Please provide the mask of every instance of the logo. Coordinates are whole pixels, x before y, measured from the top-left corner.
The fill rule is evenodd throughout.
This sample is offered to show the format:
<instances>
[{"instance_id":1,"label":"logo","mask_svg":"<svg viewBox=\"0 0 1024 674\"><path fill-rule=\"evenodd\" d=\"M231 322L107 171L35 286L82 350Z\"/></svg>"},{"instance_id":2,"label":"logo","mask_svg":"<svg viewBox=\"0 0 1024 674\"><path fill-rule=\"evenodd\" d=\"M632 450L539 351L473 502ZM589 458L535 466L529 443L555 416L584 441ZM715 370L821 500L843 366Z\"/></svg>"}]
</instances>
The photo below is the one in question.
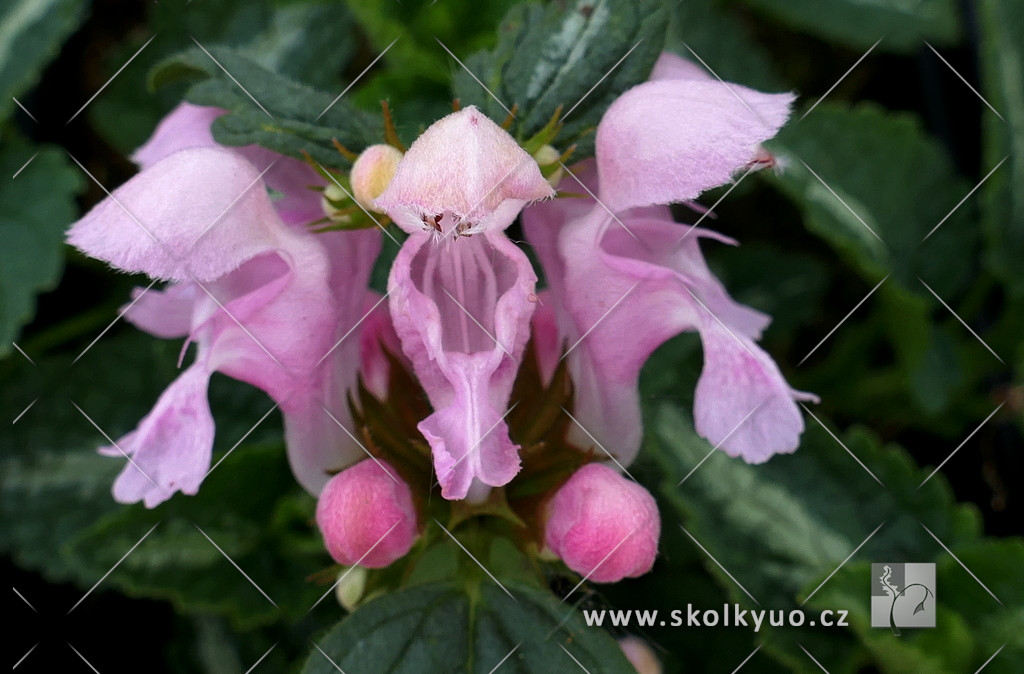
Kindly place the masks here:
<instances>
[{"instance_id":1,"label":"logo","mask_svg":"<svg viewBox=\"0 0 1024 674\"><path fill-rule=\"evenodd\" d=\"M889 627L895 636L901 636L900 628L934 628L936 612L935 577L935 563L872 563L871 568L871 627Z\"/></svg>"}]
</instances>

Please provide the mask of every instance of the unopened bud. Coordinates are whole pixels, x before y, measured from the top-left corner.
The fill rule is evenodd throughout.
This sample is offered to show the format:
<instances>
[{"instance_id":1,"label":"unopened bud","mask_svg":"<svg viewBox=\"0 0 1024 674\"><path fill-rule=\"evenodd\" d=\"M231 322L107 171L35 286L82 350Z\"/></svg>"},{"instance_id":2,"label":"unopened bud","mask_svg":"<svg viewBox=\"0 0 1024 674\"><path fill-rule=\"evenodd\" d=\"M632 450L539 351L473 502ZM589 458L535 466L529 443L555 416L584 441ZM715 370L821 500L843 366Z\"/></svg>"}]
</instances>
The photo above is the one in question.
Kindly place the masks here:
<instances>
[{"instance_id":1,"label":"unopened bud","mask_svg":"<svg viewBox=\"0 0 1024 674\"><path fill-rule=\"evenodd\" d=\"M319 498L316 511L316 519L328 551L337 562L346 566L359 565L371 568L379 568L387 566L407 553L418 535L416 515L408 485L399 478L391 466L381 461L367 459L337 474L328 482Z\"/></svg>"},{"instance_id":2,"label":"unopened bud","mask_svg":"<svg viewBox=\"0 0 1024 674\"><path fill-rule=\"evenodd\" d=\"M399 161L403 158L403 153L392 145L378 144L366 148L359 156L354 163L351 170L350 179L353 190L353 195L358 203L368 210L382 212L374 206L374 200L387 188L395 174Z\"/></svg>"},{"instance_id":3,"label":"unopened bud","mask_svg":"<svg viewBox=\"0 0 1024 674\"><path fill-rule=\"evenodd\" d=\"M545 542L569 568L595 582L614 582L626 577L637 577L649 571L655 560L660 529L660 519L655 501L647 490L605 465L592 462L579 469L555 494L546 507Z\"/></svg>"},{"instance_id":4,"label":"unopened bud","mask_svg":"<svg viewBox=\"0 0 1024 674\"><path fill-rule=\"evenodd\" d=\"M343 188L334 182L331 182L324 188L321 199L321 206L325 214L330 220L340 223L346 223L351 221L351 216L342 212L338 205L344 202L349 201L349 197Z\"/></svg>"},{"instance_id":5,"label":"unopened bud","mask_svg":"<svg viewBox=\"0 0 1024 674\"><path fill-rule=\"evenodd\" d=\"M554 165L559 162L561 155L557 149L550 145L544 145L534 153L533 157L542 171L547 181L552 187L556 188L563 177L564 171L560 164L555 170Z\"/></svg>"},{"instance_id":6,"label":"unopened bud","mask_svg":"<svg viewBox=\"0 0 1024 674\"><path fill-rule=\"evenodd\" d=\"M620 639L618 643L626 657L636 670L638 674L662 674L663 669L660 661L646 641L633 635Z\"/></svg>"},{"instance_id":7,"label":"unopened bud","mask_svg":"<svg viewBox=\"0 0 1024 674\"><path fill-rule=\"evenodd\" d=\"M365 590L368 571L361 565L342 569L335 586L335 595L339 603L348 612L355 610L363 596Z\"/></svg>"}]
</instances>

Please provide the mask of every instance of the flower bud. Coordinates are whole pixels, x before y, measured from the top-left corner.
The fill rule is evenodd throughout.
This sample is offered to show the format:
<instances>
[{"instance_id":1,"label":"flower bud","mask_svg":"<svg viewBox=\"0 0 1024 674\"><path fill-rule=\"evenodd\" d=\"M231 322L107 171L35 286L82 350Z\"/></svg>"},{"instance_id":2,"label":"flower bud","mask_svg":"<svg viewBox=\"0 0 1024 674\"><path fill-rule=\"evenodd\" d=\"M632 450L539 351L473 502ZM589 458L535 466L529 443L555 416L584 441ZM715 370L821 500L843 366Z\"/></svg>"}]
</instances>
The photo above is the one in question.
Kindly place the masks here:
<instances>
[{"instance_id":1,"label":"flower bud","mask_svg":"<svg viewBox=\"0 0 1024 674\"><path fill-rule=\"evenodd\" d=\"M628 660L639 674L662 674L662 665L651 647L641 638L632 635L622 638L617 642Z\"/></svg>"},{"instance_id":2,"label":"flower bud","mask_svg":"<svg viewBox=\"0 0 1024 674\"><path fill-rule=\"evenodd\" d=\"M340 571L335 587L335 595L340 605L347 611L352 612L358 606L364 595L368 572L363 566L344 568Z\"/></svg>"},{"instance_id":3,"label":"flower bud","mask_svg":"<svg viewBox=\"0 0 1024 674\"><path fill-rule=\"evenodd\" d=\"M407 553L418 535L416 514L408 485L398 477L393 468L384 462L367 459L335 475L324 488L317 504L316 519L328 551L337 563L348 566L358 564L365 567L378 568L387 566Z\"/></svg>"},{"instance_id":4,"label":"flower bud","mask_svg":"<svg viewBox=\"0 0 1024 674\"><path fill-rule=\"evenodd\" d=\"M382 212L374 206L374 200L387 188L395 174L399 162L404 154L392 145L378 144L367 148L361 153L352 166L350 177L354 197L358 203L368 210Z\"/></svg>"},{"instance_id":5,"label":"flower bud","mask_svg":"<svg viewBox=\"0 0 1024 674\"><path fill-rule=\"evenodd\" d=\"M321 199L321 207L327 218L334 222L345 224L351 221L351 216L343 212L343 211L337 207L350 199L343 188L336 183L330 182L325 186Z\"/></svg>"},{"instance_id":6,"label":"flower bud","mask_svg":"<svg viewBox=\"0 0 1024 674\"><path fill-rule=\"evenodd\" d=\"M562 166L555 167L555 164L561 159L561 154L557 149L550 145L544 145L534 153L533 157L539 166L548 183L556 189L563 176L564 172Z\"/></svg>"},{"instance_id":7,"label":"flower bud","mask_svg":"<svg viewBox=\"0 0 1024 674\"><path fill-rule=\"evenodd\" d=\"M578 470L555 494L546 507L545 542L563 561L568 567L595 582L614 582L626 577L636 577L649 571L655 559L660 528L660 519L655 501L647 490L605 465L591 462Z\"/></svg>"}]
</instances>

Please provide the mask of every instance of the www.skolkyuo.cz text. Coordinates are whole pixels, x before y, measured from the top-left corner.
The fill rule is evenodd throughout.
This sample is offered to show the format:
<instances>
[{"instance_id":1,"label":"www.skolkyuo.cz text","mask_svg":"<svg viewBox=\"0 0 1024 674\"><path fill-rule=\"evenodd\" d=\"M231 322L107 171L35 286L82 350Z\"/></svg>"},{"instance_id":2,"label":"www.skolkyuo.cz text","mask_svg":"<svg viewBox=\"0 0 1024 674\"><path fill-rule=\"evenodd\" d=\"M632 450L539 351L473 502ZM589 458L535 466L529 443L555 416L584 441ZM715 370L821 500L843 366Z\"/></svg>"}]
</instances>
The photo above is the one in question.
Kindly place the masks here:
<instances>
[{"instance_id":1,"label":"www.skolkyuo.cz text","mask_svg":"<svg viewBox=\"0 0 1024 674\"><path fill-rule=\"evenodd\" d=\"M763 626L782 627L822 626L827 627L848 627L848 611L826 609L816 613L808 613L800 609L785 610L779 609L746 609L737 604L724 604L722 608L706 609L687 604L686 609L674 609L666 613L655 609L648 610L632 609L617 610L609 609L598 609L582 610L586 624L592 627L672 627L680 628L723 627L751 628L758 633Z\"/></svg>"}]
</instances>

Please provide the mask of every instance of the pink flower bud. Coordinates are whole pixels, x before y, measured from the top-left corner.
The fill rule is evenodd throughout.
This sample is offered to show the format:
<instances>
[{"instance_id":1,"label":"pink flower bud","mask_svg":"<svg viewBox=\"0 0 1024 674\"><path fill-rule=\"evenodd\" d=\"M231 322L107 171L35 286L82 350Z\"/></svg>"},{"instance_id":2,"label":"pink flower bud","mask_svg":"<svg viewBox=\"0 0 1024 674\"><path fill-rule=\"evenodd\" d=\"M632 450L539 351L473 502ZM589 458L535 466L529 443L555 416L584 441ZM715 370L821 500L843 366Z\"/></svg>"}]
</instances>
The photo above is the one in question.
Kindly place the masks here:
<instances>
[{"instance_id":1,"label":"pink flower bud","mask_svg":"<svg viewBox=\"0 0 1024 674\"><path fill-rule=\"evenodd\" d=\"M324 488L317 504L316 519L329 553L340 564L379 568L387 566L407 553L418 535L416 514L408 485L398 477L393 468L385 462L367 459L335 475Z\"/></svg>"},{"instance_id":2,"label":"pink flower bud","mask_svg":"<svg viewBox=\"0 0 1024 674\"><path fill-rule=\"evenodd\" d=\"M660 528L660 519L655 501L647 490L605 465L591 462L578 470L555 494L546 507L547 521L545 531L545 544L559 556L568 567L595 582L614 582L626 577L637 577L650 570L655 559Z\"/></svg>"}]
</instances>

